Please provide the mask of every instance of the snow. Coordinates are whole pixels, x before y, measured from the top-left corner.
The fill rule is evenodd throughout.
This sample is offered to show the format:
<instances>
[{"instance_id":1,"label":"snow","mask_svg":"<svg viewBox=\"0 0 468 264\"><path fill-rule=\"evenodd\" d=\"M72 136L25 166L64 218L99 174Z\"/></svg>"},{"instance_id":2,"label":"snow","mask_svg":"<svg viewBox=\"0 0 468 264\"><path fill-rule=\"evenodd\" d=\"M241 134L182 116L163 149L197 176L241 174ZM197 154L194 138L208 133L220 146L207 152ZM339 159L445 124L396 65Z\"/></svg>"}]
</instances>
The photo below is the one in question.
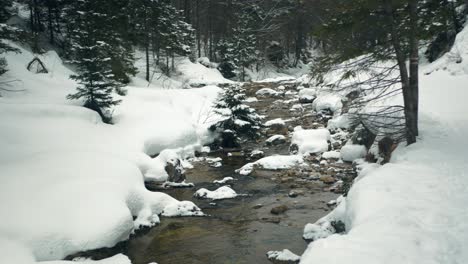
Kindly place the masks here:
<instances>
[{"instance_id":1,"label":"snow","mask_svg":"<svg viewBox=\"0 0 468 264\"><path fill-rule=\"evenodd\" d=\"M226 177L221 180L214 180L213 183L218 184L224 184L230 181L234 181L234 178L232 177Z\"/></svg>"},{"instance_id":2,"label":"snow","mask_svg":"<svg viewBox=\"0 0 468 264\"><path fill-rule=\"evenodd\" d=\"M66 100L66 95L73 92L76 85L68 76L74 72L64 66L57 54L51 51L39 56L49 70L49 74L34 74L26 70L25 66L35 55L18 46L22 50L21 54L6 54L9 71L1 77L7 80L21 79L19 83L11 83L9 87L20 92L1 92L0 105L0 195L0 239L2 246L6 240L20 247L17 258L4 263L14 263L59 260L70 254L80 251L112 246L125 239L138 228L155 225L160 221L159 216L196 216L202 214L192 202L180 202L165 194L145 190L144 180L157 179L163 181L168 178L163 166L175 160L189 157L213 138L206 128L215 121L211 112L211 106L221 88L210 86L198 89L167 89L158 82L149 84L138 77L132 80L131 86L126 87L128 94L114 112L114 125L103 124L96 113L80 106L81 102ZM221 81L210 74L203 74L204 80ZM169 87L182 87L175 85L177 80L171 80ZM154 160L147 155L160 154Z\"/></svg>"},{"instance_id":3,"label":"snow","mask_svg":"<svg viewBox=\"0 0 468 264\"><path fill-rule=\"evenodd\" d=\"M232 81L224 78L220 72L215 68L209 68L205 66L198 62L196 63L191 62L188 58L179 58L176 64L176 72L179 74L174 78L185 84L206 84L211 85L221 83L232 83Z\"/></svg>"},{"instance_id":4,"label":"snow","mask_svg":"<svg viewBox=\"0 0 468 264\"><path fill-rule=\"evenodd\" d=\"M259 90L256 93L257 96L276 96L280 94L280 92L278 92L270 88L263 88Z\"/></svg>"},{"instance_id":5,"label":"snow","mask_svg":"<svg viewBox=\"0 0 468 264\"><path fill-rule=\"evenodd\" d=\"M83 260L79 259L71 261L51 261L41 262L41 264L81 264L79 263L88 264L131 264L130 259L126 256L122 254L119 254L109 258L97 261L87 259L83 259Z\"/></svg>"},{"instance_id":6,"label":"snow","mask_svg":"<svg viewBox=\"0 0 468 264\"><path fill-rule=\"evenodd\" d=\"M334 118L329 120L327 125L327 129L331 130L344 129L350 129L350 128L352 124L352 120L349 114L345 114L334 117Z\"/></svg>"},{"instance_id":7,"label":"snow","mask_svg":"<svg viewBox=\"0 0 468 264\"><path fill-rule=\"evenodd\" d=\"M302 155L290 155L292 156L284 155L274 155L276 156L271 156L263 158L255 162L246 164L241 168L235 171L242 175L247 175L251 174L256 167L268 170L278 170L289 169L296 166L306 166L303 159Z\"/></svg>"},{"instance_id":8,"label":"snow","mask_svg":"<svg viewBox=\"0 0 468 264\"><path fill-rule=\"evenodd\" d=\"M300 260L300 256L297 255L293 253L289 250L288 249L284 249L281 251L271 251L267 252L267 255L268 259L280 261L290 261L295 262Z\"/></svg>"},{"instance_id":9,"label":"snow","mask_svg":"<svg viewBox=\"0 0 468 264\"><path fill-rule=\"evenodd\" d=\"M283 135L274 135L270 137L265 141L268 143L272 143L276 141L286 141L286 137Z\"/></svg>"},{"instance_id":10,"label":"snow","mask_svg":"<svg viewBox=\"0 0 468 264\"><path fill-rule=\"evenodd\" d=\"M340 115L343 105L341 96L337 95L338 94L326 93L322 93L317 96L313 103L313 106L316 111L329 110L335 115Z\"/></svg>"},{"instance_id":11,"label":"snow","mask_svg":"<svg viewBox=\"0 0 468 264\"><path fill-rule=\"evenodd\" d=\"M227 186L223 186L213 191L211 191L204 188L197 190L194 196L198 198L210 199L215 200L225 199L229 199L237 197L238 195L233 189Z\"/></svg>"},{"instance_id":12,"label":"snow","mask_svg":"<svg viewBox=\"0 0 468 264\"><path fill-rule=\"evenodd\" d=\"M303 99L311 101L315 99L317 97L315 89L308 88L304 88L299 91L299 95L298 93L300 99Z\"/></svg>"},{"instance_id":13,"label":"snow","mask_svg":"<svg viewBox=\"0 0 468 264\"><path fill-rule=\"evenodd\" d=\"M329 159L340 159L341 157L341 153L338 151L327 151L322 154L322 158Z\"/></svg>"},{"instance_id":14,"label":"snow","mask_svg":"<svg viewBox=\"0 0 468 264\"><path fill-rule=\"evenodd\" d=\"M245 103L249 103L258 102L258 99L255 97L249 97L244 100Z\"/></svg>"},{"instance_id":15,"label":"snow","mask_svg":"<svg viewBox=\"0 0 468 264\"><path fill-rule=\"evenodd\" d=\"M314 153L319 153L323 152L328 151L328 142L331 138L330 133L327 129L322 128L320 129L312 129L308 130L298 129L293 132L292 140L292 144L296 144L299 148L299 154Z\"/></svg>"},{"instance_id":16,"label":"snow","mask_svg":"<svg viewBox=\"0 0 468 264\"><path fill-rule=\"evenodd\" d=\"M263 124L267 127L269 127L275 125L284 125L286 124L284 120L280 118L275 119L271 120L270 120L264 123L266 124Z\"/></svg>"},{"instance_id":17,"label":"snow","mask_svg":"<svg viewBox=\"0 0 468 264\"><path fill-rule=\"evenodd\" d=\"M358 165L360 169L359 175L344 201L327 218L342 219L346 226L346 234L340 235L335 234L311 243L301 258L301 263L349 263L351 259L353 263L426 263L430 264L453 263L466 263L468 259L468 251L466 246L468 242L468 224L465 220L468 216L468 195L466 191L468 187L468 155L466 151L468 128L468 107L465 101L468 96L468 90L466 90L468 57L466 52L468 27L459 34L451 52L432 64L422 66L422 73L432 73L428 75L420 74L420 136L417 143L407 147L400 145L394 153L390 162L382 166L374 165ZM457 65L452 57L454 54L462 58Z\"/></svg>"},{"instance_id":18,"label":"snow","mask_svg":"<svg viewBox=\"0 0 468 264\"><path fill-rule=\"evenodd\" d=\"M341 157L343 161L352 162L358 159L363 158L367 155L367 150L365 146L361 145L347 144L341 148Z\"/></svg>"}]
</instances>

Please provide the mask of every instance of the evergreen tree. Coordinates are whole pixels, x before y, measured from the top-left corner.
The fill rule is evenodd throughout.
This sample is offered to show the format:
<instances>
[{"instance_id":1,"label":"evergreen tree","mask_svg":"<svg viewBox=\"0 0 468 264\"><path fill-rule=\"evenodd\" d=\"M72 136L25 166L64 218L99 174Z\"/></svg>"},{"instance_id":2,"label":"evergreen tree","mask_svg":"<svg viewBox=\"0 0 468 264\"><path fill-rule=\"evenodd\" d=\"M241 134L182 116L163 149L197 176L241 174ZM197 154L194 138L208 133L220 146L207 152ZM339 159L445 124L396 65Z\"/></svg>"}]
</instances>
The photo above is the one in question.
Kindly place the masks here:
<instances>
[{"instance_id":1,"label":"evergreen tree","mask_svg":"<svg viewBox=\"0 0 468 264\"><path fill-rule=\"evenodd\" d=\"M217 130L222 132L228 130L232 131L239 136L246 136L250 138L256 138L258 135L258 131L262 125L260 116L256 112L255 110L244 103L246 98L245 91L239 84L233 84L226 87L219 97L214 106L216 113L224 117L224 119L211 127L213 131Z\"/></svg>"},{"instance_id":2,"label":"evergreen tree","mask_svg":"<svg viewBox=\"0 0 468 264\"><path fill-rule=\"evenodd\" d=\"M78 74L70 77L78 82L77 92L68 96L69 99L84 99L84 106L98 112L105 122L110 122L110 109L121 101L113 99L113 90L122 87L122 84L116 81L112 73L111 56L113 47L106 41L116 38L115 33L111 28L113 27L113 18L106 13L106 0L77 0L70 9L70 15L76 24L70 36L74 58L71 62L75 64L78 70Z\"/></svg>"},{"instance_id":3,"label":"evergreen tree","mask_svg":"<svg viewBox=\"0 0 468 264\"><path fill-rule=\"evenodd\" d=\"M7 52L19 52L19 50L6 43L5 40L19 40L19 38L21 31L14 27L10 26L5 23L10 17L12 15L10 11L10 6L11 8L12 1L8 0L0 0L0 56ZM0 76L7 71L7 63L4 57L0 57Z\"/></svg>"}]
</instances>

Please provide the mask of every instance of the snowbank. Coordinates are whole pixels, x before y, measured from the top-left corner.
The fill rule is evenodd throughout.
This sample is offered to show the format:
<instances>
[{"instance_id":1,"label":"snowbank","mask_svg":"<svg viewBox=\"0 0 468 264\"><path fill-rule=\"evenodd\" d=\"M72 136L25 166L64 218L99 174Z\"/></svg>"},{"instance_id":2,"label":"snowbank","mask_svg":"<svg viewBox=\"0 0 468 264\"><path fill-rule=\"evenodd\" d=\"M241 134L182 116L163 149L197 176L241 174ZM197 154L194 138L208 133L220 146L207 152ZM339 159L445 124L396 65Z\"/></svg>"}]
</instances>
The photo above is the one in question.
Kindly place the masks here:
<instances>
[{"instance_id":1,"label":"snowbank","mask_svg":"<svg viewBox=\"0 0 468 264\"><path fill-rule=\"evenodd\" d=\"M0 262L4 263L21 263L21 256L27 261L57 260L78 251L112 246L125 239L137 228L154 225L159 222L159 215L170 217L177 216L201 215L200 209L190 202L179 202L165 194L149 192L144 188L144 176L161 179L168 178L163 166L169 161L189 155L212 138L206 128L212 123L211 105L220 90L217 86L210 86L199 89L177 90L166 90L136 78L128 89L128 94L114 112L114 125L103 124L96 113L79 106L80 101L67 101L66 95L75 91L76 84L68 78L73 72L64 66L55 52L39 55L49 69L49 74L34 74L26 70L25 66L34 56L28 51L20 47L22 54L6 54L9 71L1 77L7 80L21 79L19 83L12 82L9 88L19 92L1 92L0 107L0 216L0 240L18 244L25 250L16 254L18 259ZM151 159L148 155L160 154L159 158ZM6 256L3 252L4 247L0 246L0 256Z\"/></svg>"},{"instance_id":2,"label":"snowbank","mask_svg":"<svg viewBox=\"0 0 468 264\"><path fill-rule=\"evenodd\" d=\"M465 220L468 215L467 200L468 172L468 155L466 151L468 128L468 108L465 101L468 97L466 68L468 64L466 49L459 48L468 46L467 31L466 27L459 35L452 51L433 64L423 67L422 72L433 72L429 75L421 75L420 89L420 136L418 142L408 147L400 146L393 155L391 162L383 166L369 166L361 171L359 176L347 196L345 204L340 212L335 211L331 214L338 214L345 224L347 233L343 235L334 235L312 242L301 258L301 263L334 263L377 263L426 263L430 264L453 263L465 263L468 259L468 235L468 224ZM459 54L463 59L456 65L450 58L451 54Z\"/></svg>"},{"instance_id":3,"label":"snowbank","mask_svg":"<svg viewBox=\"0 0 468 264\"><path fill-rule=\"evenodd\" d=\"M267 252L267 255L268 259L273 260L280 261L288 262L286 261L293 262L297 262L300 260L300 256L297 255L293 253L289 250L288 249L284 249L281 251L271 251Z\"/></svg>"},{"instance_id":4,"label":"snowbank","mask_svg":"<svg viewBox=\"0 0 468 264\"><path fill-rule=\"evenodd\" d=\"M319 153L323 152L328 151L328 142L331 138L330 133L327 129L314 129L308 130L296 129L293 134L292 139L292 144L296 144L298 147L298 151L300 154L313 153Z\"/></svg>"}]
</instances>

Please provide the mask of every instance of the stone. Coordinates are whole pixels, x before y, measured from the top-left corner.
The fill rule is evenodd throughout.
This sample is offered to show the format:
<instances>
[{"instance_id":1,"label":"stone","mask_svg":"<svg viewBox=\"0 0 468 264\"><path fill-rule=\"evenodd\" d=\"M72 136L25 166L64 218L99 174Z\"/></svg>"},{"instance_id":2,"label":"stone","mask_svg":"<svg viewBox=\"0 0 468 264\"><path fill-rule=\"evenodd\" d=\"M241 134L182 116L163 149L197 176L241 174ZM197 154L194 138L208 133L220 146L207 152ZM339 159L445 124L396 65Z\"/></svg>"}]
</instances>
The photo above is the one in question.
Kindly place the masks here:
<instances>
[{"instance_id":1,"label":"stone","mask_svg":"<svg viewBox=\"0 0 468 264\"><path fill-rule=\"evenodd\" d=\"M321 181L326 184L332 184L336 182L336 179L334 177L327 175L320 177L320 181Z\"/></svg>"},{"instance_id":2,"label":"stone","mask_svg":"<svg viewBox=\"0 0 468 264\"><path fill-rule=\"evenodd\" d=\"M272 208L270 212L273 214L277 215L285 213L288 209L289 208L285 205L279 205L281 206L277 206L273 208Z\"/></svg>"},{"instance_id":3,"label":"stone","mask_svg":"<svg viewBox=\"0 0 468 264\"><path fill-rule=\"evenodd\" d=\"M263 207L263 205L261 204L257 204L253 206L253 209L259 209Z\"/></svg>"},{"instance_id":4,"label":"stone","mask_svg":"<svg viewBox=\"0 0 468 264\"><path fill-rule=\"evenodd\" d=\"M180 183L184 181L186 179L185 172L179 159L175 159L177 160L167 162L165 168L165 170L168 175L168 180L166 181Z\"/></svg>"},{"instance_id":5,"label":"stone","mask_svg":"<svg viewBox=\"0 0 468 264\"><path fill-rule=\"evenodd\" d=\"M289 131L287 126L284 124L282 124L276 123L268 127L267 134L270 135L278 135L276 134L283 135L287 135Z\"/></svg>"}]
</instances>

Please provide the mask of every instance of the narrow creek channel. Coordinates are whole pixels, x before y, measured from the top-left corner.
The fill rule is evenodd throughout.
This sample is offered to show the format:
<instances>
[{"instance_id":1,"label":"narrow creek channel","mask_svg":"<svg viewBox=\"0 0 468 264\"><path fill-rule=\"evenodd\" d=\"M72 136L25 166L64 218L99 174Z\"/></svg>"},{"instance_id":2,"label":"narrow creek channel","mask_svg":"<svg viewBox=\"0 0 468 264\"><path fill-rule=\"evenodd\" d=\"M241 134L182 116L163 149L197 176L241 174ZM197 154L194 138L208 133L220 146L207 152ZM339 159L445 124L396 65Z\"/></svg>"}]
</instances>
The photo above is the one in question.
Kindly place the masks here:
<instances>
[{"instance_id":1,"label":"narrow creek channel","mask_svg":"<svg viewBox=\"0 0 468 264\"><path fill-rule=\"evenodd\" d=\"M223 155L223 167L215 168L203 163L196 164L194 169L188 170L187 175L188 180L195 183L196 188L182 189L173 189L164 191L177 199L194 201L208 216L195 218L165 218L160 226L152 229L146 234L132 238L129 242L127 254L134 264L146 264L156 260L159 264L182 263L270 263L266 257L266 253L271 250L280 250L287 248L300 255L308 245L302 238L303 227L308 222L312 222L323 216L329 210L326 203L338 195L328 192L324 192L322 183L304 182L300 188L305 190L303 194L294 198L287 196L292 184L299 188L298 183L286 182L282 183L275 180L279 172L264 171L261 176L240 176L234 171L246 163L243 157L228 157ZM231 185L236 192L246 195L233 199L212 201L193 198L194 189L202 188L215 189L220 186L211 182L231 176L236 179ZM285 205L290 209L283 214L277 215L271 214L270 210L277 205Z\"/></svg>"}]
</instances>

